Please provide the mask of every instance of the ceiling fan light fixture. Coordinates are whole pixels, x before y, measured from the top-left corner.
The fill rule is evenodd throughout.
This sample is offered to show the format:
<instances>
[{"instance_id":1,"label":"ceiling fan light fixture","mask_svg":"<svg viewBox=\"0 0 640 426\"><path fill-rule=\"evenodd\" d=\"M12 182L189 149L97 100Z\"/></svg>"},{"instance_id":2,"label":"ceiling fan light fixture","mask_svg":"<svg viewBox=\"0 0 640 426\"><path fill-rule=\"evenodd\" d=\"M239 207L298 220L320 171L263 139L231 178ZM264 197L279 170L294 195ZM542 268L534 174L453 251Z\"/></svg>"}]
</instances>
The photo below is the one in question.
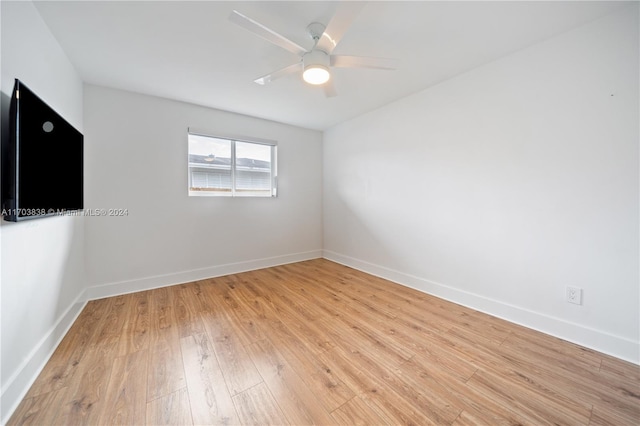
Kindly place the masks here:
<instances>
[{"instance_id":1,"label":"ceiling fan light fixture","mask_svg":"<svg viewBox=\"0 0 640 426\"><path fill-rule=\"evenodd\" d=\"M327 82L331 76L329 69L330 61L329 56L324 51L318 50L313 50L303 55L303 80L308 83L314 85L321 85Z\"/></svg>"},{"instance_id":2,"label":"ceiling fan light fixture","mask_svg":"<svg viewBox=\"0 0 640 426\"><path fill-rule=\"evenodd\" d=\"M314 85L321 85L327 82L330 78L330 73L327 67L321 65L313 64L305 67L303 74L303 80L308 83Z\"/></svg>"}]
</instances>

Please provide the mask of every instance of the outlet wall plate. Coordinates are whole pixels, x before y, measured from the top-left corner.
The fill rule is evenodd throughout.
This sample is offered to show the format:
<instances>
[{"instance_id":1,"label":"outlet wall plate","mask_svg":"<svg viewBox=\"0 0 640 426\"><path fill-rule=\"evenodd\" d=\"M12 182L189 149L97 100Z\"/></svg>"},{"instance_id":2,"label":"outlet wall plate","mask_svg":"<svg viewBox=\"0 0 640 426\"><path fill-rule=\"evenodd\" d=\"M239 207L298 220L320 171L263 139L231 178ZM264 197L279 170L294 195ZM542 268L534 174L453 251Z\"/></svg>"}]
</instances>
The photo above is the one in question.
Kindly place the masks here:
<instances>
[{"instance_id":1,"label":"outlet wall plate","mask_svg":"<svg viewBox=\"0 0 640 426\"><path fill-rule=\"evenodd\" d=\"M567 302L579 305L582 305L582 298L583 292L582 288L575 287L571 286L567 286L566 289L566 298Z\"/></svg>"}]
</instances>

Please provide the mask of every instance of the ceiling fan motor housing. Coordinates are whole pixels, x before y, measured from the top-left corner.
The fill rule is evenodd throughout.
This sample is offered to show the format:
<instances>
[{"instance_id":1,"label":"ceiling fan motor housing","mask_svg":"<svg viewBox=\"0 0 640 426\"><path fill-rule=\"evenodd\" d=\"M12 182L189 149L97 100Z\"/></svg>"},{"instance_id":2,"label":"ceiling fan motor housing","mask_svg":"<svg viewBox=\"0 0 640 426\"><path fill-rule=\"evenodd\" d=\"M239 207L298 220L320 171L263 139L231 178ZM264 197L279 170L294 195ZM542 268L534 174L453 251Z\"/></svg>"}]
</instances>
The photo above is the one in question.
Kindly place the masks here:
<instances>
[{"instance_id":1,"label":"ceiling fan motor housing","mask_svg":"<svg viewBox=\"0 0 640 426\"><path fill-rule=\"evenodd\" d=\"M316 66L320 66L325 68L328 70L330 64L330 60L329 56L325 52L320 50L315 49L303 55L303 63L305 71L308 67Z\"/></svg>"}]
</instances>

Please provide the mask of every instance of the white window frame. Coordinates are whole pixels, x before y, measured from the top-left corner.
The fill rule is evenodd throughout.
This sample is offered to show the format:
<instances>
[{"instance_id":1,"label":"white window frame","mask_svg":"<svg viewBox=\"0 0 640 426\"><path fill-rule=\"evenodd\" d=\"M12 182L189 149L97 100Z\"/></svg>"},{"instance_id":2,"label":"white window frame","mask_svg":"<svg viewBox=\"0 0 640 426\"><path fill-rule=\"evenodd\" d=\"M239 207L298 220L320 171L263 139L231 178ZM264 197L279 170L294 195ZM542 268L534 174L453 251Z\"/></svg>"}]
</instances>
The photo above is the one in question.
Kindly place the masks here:
<instances>
[{"instance_id":1,"label":"white window frame","mask_svg":"<svg viewBox=\"0 0 640 426\"><path fill-rule=\"evenodd\" d=\"M248 197L271 198L277 197L277 185L278 181L277 162L277 141L250 137L226 135L218 133L208 132L192 128L188 128L187 135L187 144L189 135L193 135L225 140L230 141L231 147L231 157L230 161L231 173L231 191L227 192L221 191L192 191L191 172L191 167L189 161L189 149L187 145L187 153L188 195L200 197ZM236 142L242 142L260 145L265 145L271 147L271 170L270 174L271 188L271 194L269 195L245 192L236 190Z\"/></svg>"}]
</instances>

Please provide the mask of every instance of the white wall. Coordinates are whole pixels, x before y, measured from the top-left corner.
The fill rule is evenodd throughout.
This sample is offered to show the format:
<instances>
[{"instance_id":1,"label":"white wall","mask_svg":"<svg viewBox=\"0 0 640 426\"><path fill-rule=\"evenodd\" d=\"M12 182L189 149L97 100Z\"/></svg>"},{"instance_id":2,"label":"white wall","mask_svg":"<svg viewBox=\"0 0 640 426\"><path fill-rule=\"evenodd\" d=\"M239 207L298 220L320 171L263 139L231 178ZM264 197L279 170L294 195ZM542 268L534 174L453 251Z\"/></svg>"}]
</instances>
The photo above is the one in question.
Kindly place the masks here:
<instances>
[{"instance_id":1,"label":"white wall","mask_svg":"<svg viewBox=\"0 0 640 426\"><path fill-rule=\"evenodd\" d=\"M82 307L81 294L84 288L83 218L55 217L15 223L2 221L0 225L1 247L1 374L2 391L0 417L4 423L63 335ZM83 110L82 105L82 83L78 75L31 2L4 2L0 3L1 12L2 60L1 98L2 102L2 138L8 135L8 107L15 77L21 79L24 83L77 128L82 131Z\"/></svg>"},{"instance_id":2,"label":"white wall","mask_svg":"<svg viewBox=\"0 0 640 426\"><path fill-rule=\"evenodd\" d=\"M86 217L85 239L87 274L90 298L176 283L322 256L322 133L232 113L209 109L175 101L95 86L86 85L84 89L86 154L86 175L85 186L86 208L128 208L128 217ZM214 134L250 136L278 141L279 185L277 198L239 198L187 197L187 127L210 131Z\"/></svg>"},{"instance_id":3,"label":"white wall","mask_svg":"<svg viewBox=\"0 0 640 426\"><path fill-rule=\"evenodd\" d=\"M639 164L638 4L634 4L598 21L546 41L330 129L324 136L324 244L326 257L605 352L639 363ZM565 285L584 288L584 303L581 307L565 302Z\"/></svg>"}]
</instances>

